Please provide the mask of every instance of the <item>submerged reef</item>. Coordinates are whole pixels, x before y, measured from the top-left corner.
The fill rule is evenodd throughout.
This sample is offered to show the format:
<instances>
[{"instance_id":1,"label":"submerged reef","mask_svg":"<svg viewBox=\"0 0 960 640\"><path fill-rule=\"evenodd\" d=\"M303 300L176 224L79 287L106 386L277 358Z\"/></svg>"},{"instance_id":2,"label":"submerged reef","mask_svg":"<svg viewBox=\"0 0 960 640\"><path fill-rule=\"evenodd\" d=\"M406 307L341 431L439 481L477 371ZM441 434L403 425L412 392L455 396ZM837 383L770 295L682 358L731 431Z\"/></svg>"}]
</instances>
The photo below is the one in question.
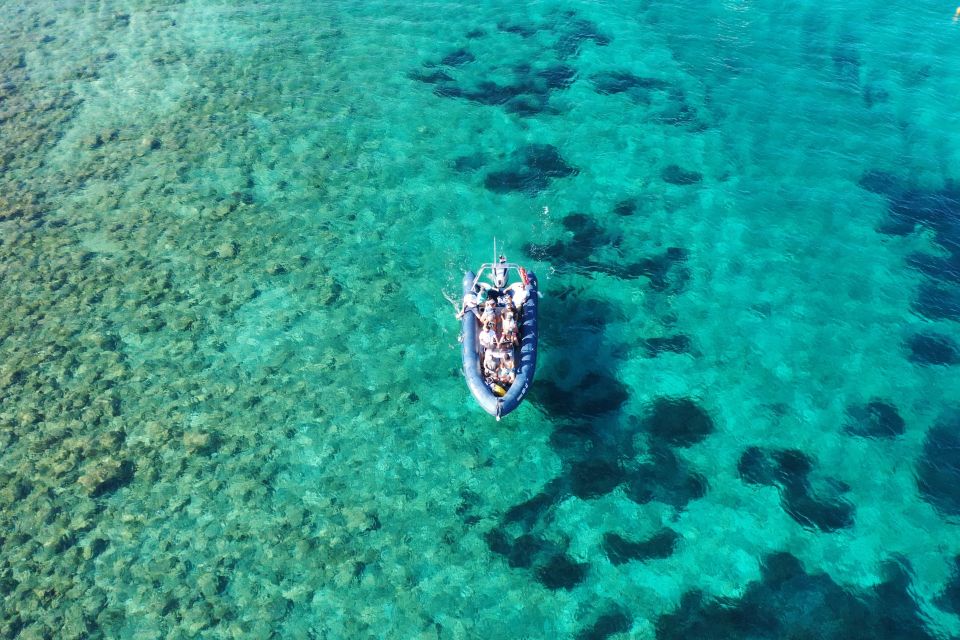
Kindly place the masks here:
<instances>
[{"instance_id":1,"label":"submerged reef","mask_svg":"<svg viewBox=\"0 0 960 640\"><path fill-rule=\"evenodd\" d=\"M943 590L938 595L935 601L936 605L943 610L955 614L960 615L960 556L955 556L953 571Z\"/></svg>"},{"instance_id":2,"label":"submerged reef","mask_svg":"<svg viewBox=\"0 0 960 640\"><path fill-rule=\"evenodd\" d=\"M550 101L554 93L568 89L578 77L578 70L567 61L578 56L586 42L602 47L610 44L610 38L600 32L594 23L581 17L574 10L555 13L551 20L526 24L500 22L495 30L479 28L469 30L464 36L467 40L502 39L512 53L508 62L501 57L479 57L465 47L443 54L439 62L427 61L418 69L408 72L407 77L416 81L434 85L433 94L442 98L462 99L479 105L502 108L508 113L522 117L549 115L561 112ZM447 67L447 71L434 71L437 66Z\"/></svg>"},{"instance_id":3,"label":"submerged reef","mask_svg":"<svg viewBox=\"0 0 960 640\"><path fill-rule=\"evenodd\" d=\"M916 469L917 483L921 496L943 514L954 516L960 515L960 412L954 411L940 419L936 425L928 431L924 442L922 455L917 462Z\"/></svg>"},{"instance_id":4,"label":"submerged reef","mask_svg":"<svg viewBox=\"0 0 960 640\"><path fill-rule=\"evenodd\" d=\"M644 561L650 559L666 558L672 555L681 537L675 530L664 528L653 535L650 539L634 542L612 532L604 533L603 542L604 550L613 565L618 565L633 561Z\"/></svg>"},{"instance_id":5,"label":"submerged reef","mask_svg":"<svg viewBox=\"0 0 960 640\"><path fill-rule=\"evenodd\" d=\"M753 446L744 451L738 463L738 471L742 480L748 484L779 487L783 508L795 521L805 527L827 532L852 526L855 508L841 496L849 489L842 482L825 477L815 484L809 479L814 470L813 460L801 451L793 449L769 449Z\"/></svg>"},{"instance_id":6,"label":"submerged reef","mask_svg":"<svg viewBox=\"0 0 960 640\"><path fill-rule=\"evenodd\" d=\"M663 640L697 638L708 640L737 640L745 637L774 640L782 638L818 638L828 640L846 640L850 638L882 638L894 640L934 639L924 625L924 616L911 595L909 570L895 563L887 563L883 582L869 589L853 589L838 584L824 573L807 573L798 559L790 554L783 552L769 555L763 561L761 579L748 585L743 596L737 599L711 599L696 590L685 594L677 611L658 617L655 623L657 638Z\"/></svg>"},{"instance_id":7,"label":"submerged reef","mask_svg":"<svg viewBox=\"0 0 960 640\"><path fill-rule=\"evenodd\" d=\"M893 235L907 235L919 228L929 229L933 234L933 240L937 247L945 256L917 253L910 256L907 262L931 280L923 284L913 306L916 311L928 318L960 320L960 215L960 183L948 178L940 189L921 188L886 171L874 170L865 173L858 182L861 187L885 198L887 202L887 218L879 228L881 232ZM920 362L925 357L919 354Z\"/></svg>"},{"instance_id":8,"label":"submerged reef","mask_svg":"<svg viewBox=\"0 0 960 640\"><path fill-rule=\"evenodd\" d=\"M638 76L630 72L619 70L611 70L594 74L590 77L595 92L601 95L625 96L634 104L645 108L646 118L660 124L679 126L691 124L695 124L698 114L696 109L688 103L685 92L680 86L663 79Z\"/></svg>"},{"instance_id":9,"label":"submerged reef","mask_svg":"<svg viewBox=\"0 0 960 640\"><path fill-rule=\"evenodd\" d=\"M655 403L646 421L626 420L617 415L622 401L610 403L599 413L584 413L581 406L559 400L579 395L546 382L547 391L535 391L534 399L566 419L554 432L549 443L564 461L563 473L549 482L538 495L509 509L498 526L486 533L490 550L503 556L511 567L524 568L539 567L535 573L542 582L556 571L572 582L586 577L587 566L558 558L557 553L565 550L554 542L556 535L547 537L551 512L570 496L583 500L599 499L623 485L625 497L641 505L657 500L680 510L690 501L703 497L707 489L707 479L692 470L671 450L671 446L686 447L702 440L712 429L712 420L689 399L661 399ZM666 528L645 541L633 542L614 532L605 535L603 548L612 563L619 564L632 560L649 560L669 557L677 547L681 536ZM637 435L647 433L652 441L647 451L637 449ZM605 380L596 373L590 373L596 386L615 384L614 378ZM548 586L562 583L550 577Z\"/></svg>"},{"instance_id":10,"label":"submerged reef","mask_svg":"<svg viewBox=\"0 0 960 640\"><path fill-rule=\"evenodd\" d=\"M703 175L695 171L685 169L677 165L667 165L660 174L664 182L674 185L681 186L691 185L699 183L703 180Z\"/></svg>"},{"instance_id":11,"label":"submerged reef","mask_svg":"<svg viewBox=\"0 0 960 640\"><path fill-rule=\"evenodd\" d=\"M609 231L591 217L581 213L570 213L561 220L566 233L564 237L551 243L528 243L523 246L524 252L535 259L551 262L558 271L573 268L581 269L596 273L602 273L626 280L646 277L654 291L671 294L681 293L685 288L690 274L684 264L687 257L686 250L680 247L669 247L661 253L632 262L600 258L601 254L612 251L618 252L622 239L620 235Z\"/></svg>"},{"instance_id":12,"label":"submerged reef","mask_svg":"<svg viewBox=\"0 0 960 640\"><path fill-rule=\"evenodd\" d=\"M912 362L923 365L952 365L960 363L960 346L950 337L942 334L931 332L924 332L910 337L906 343L908 351L908 359Z\"/></svg>"},{"instance_id":13,"label":"submerged reef","mask_svg":"<svg viewBox=\"0 0 960 640\"><path fill-rule=\"evenodd\" d=\"M896 406L891 403L879 399L875 399L863 405L854 405L847 408L848 420L844 427L844 431L851 435L875 438L890 438L902 435L905 431L905 423Z\"/></svg>"},{"instance_id":14,"label":"submerged reef","mask_svg":"<svg viewBox=\"0 0 960 640\"><path fill-rule=\"evenodd\" d=\"M582 630L575 636L575 640L604 640L617 634L624 633L630 630L632 623L632 617L627 613L618 609L614 609L603 614L597 617L593 624Z\"/></svg>"},{"instance_id":15,"label":"submerged reef","mask_svg":"<svg viewBox=\"0 0 960 640\"><path fill-rule=\"evenodd\" d=\"M664 353L690 353L692 349L692 345L690 337L684 334L677 334L671 336L647 338L642 341L642 345L646 353L647 357L656 357Z\"/></svg>"},{"instance_id":16,"label":"submerged reef","mask_svg":"<svg viewBox=\"0 0 960 640\"><path fill-rule=\"evenodd\" d=\"M533 196L547 188L552 180L578 175L579 170L566 162L560 154L557 148L548 144L534 144L525 146L513 153L507 166L499 170L488 173L484 180L484 186L489 190L497 193L518 192Z\"/></svg>"},{"instance_id":17,"label":"submerged reef","mask_svg":"<svg viewBox=\"0 0 960 640\"><path fill-rule=\"evenodd\" d=\"M714 425L712 420L706 412L689 398L658 398L654 402L645 422L645 427L652 438L668 446L687 447L700 442L714 431Z\"/></svg>"}]
</instances>

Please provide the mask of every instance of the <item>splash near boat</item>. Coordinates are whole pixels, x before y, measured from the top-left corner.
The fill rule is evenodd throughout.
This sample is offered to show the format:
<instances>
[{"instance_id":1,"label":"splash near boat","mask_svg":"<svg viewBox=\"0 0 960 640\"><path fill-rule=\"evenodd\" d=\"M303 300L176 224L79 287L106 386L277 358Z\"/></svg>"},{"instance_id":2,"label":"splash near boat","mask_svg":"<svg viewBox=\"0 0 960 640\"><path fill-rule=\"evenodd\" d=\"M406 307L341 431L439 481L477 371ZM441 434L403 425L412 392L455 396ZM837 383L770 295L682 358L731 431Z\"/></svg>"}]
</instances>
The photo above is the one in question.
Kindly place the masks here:
<instances>
[{"instance_id":1,"label":"splash near boat","mask_svg":"<svg viewBox=\"0 0 960 640\"><path fill-rule=\"evenodd\" d=\"M533 380L537 358L538 330L537 308L539 295L536 275L517 264L508 262L502 254L497 261L482 264L477 272L467 271L463 279L463 303L457 316L462 321L462 362L464 375L472 395L484 410L498 420L516 409L522 402Z\"/></svg>"}]
</instances>

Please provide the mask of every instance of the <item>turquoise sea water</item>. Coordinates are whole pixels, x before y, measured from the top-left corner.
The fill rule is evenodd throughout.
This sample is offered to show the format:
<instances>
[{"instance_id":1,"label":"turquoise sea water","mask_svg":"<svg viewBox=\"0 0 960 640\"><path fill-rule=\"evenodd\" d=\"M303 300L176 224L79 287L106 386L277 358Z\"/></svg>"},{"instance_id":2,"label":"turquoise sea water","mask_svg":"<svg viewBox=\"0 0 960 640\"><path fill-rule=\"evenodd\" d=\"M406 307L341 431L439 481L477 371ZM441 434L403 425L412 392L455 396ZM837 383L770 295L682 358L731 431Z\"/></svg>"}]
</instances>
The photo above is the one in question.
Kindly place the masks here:
<instances>
[{"instance_id":1,"label":"turquoise sea water","mask_svg":"<svg viewBox=\"0 0 960 640\"><path fill-rule=\"evenodd\" d=\"M12 638L960 638L960 179L958 25L946 3L600 2L187 2L3 2L0 37L0 635ZM498 424L474 405L459 373L458 328L444 293L456 296L463 271L490 257L491 237L540 276L542 339L537 381L525 405Z\"/></svg>"}]
</instances>

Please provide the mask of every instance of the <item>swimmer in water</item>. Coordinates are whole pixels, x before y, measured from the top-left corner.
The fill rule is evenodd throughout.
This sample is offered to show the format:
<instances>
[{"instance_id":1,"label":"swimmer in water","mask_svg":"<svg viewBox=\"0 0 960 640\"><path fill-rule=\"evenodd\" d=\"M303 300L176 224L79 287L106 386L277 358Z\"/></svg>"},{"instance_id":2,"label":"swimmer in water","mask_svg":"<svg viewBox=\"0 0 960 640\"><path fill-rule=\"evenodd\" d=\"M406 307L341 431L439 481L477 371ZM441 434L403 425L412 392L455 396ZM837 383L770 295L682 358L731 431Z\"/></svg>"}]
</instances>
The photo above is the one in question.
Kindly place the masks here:
<instances>
[{"instance_id":1,"label":"swimmer in water","mask_svg":"<svg viewBox=\"0 0 960 640\"><path fill-rule=\"evenodd\" d=\"M959 6L956 10L955 15L954 13L953 21L956 22L960 21L960 8Z\"/></svg>"}]
</instances>

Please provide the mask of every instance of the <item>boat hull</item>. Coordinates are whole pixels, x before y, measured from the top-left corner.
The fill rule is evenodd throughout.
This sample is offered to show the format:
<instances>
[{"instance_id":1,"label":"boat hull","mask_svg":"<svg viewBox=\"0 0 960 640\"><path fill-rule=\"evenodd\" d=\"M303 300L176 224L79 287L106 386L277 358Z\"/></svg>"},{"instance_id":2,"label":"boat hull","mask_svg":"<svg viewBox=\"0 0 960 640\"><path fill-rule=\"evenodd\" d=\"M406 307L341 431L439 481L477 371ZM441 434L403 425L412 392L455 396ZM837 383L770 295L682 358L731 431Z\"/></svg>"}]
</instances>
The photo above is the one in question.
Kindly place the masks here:
<instances>
[{"instance_id":1,"label":"boat hull","mask_svg":"<svg viewBox=\"0 0 960 640\"><path fill-rule=\"evenodd\" d=\"M502 397L497 397L486 383L481 373L480 355L478 341L479 324L475 315L469 312L462 317L462 352L463 370L468 387L479 405L489 414L498 419L510 413L520 405L528 391L533 380L536 366L538 341L538 282L534 273L527 272L530 280L528 297L522 308L521 321L519 325L521 340L517 356L516 379L507 391ZM464 275L462 287L464 296L471 293L476 275L470 270Z\"/></svg>"}]
</instances>

